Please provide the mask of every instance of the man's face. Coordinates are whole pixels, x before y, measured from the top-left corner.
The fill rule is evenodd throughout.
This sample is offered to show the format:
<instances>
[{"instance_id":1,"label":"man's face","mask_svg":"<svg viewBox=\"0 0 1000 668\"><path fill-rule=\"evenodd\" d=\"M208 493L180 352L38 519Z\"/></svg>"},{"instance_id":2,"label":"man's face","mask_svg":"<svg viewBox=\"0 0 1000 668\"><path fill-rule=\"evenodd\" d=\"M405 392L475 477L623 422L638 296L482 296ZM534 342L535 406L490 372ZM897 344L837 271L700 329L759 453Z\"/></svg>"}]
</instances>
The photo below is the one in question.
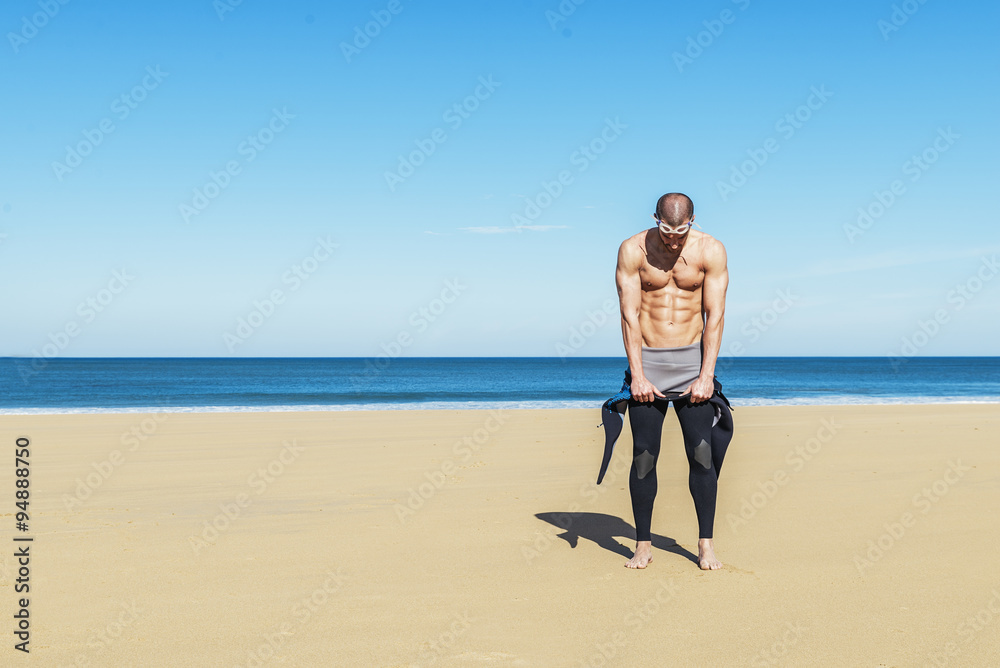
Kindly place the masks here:
<instances>
[{"instance_id":1,"label":"man's face","mask_svg":"<svg viewBox=\"0 0 1000 668\"><path fill-rule=\"evenodd\" d=\"M659 234L661 239L670 251L677 251L682 247L691 227L694 217L692 216L689 220L676 227L657 219Z\"/></svg>"}]
</instances>

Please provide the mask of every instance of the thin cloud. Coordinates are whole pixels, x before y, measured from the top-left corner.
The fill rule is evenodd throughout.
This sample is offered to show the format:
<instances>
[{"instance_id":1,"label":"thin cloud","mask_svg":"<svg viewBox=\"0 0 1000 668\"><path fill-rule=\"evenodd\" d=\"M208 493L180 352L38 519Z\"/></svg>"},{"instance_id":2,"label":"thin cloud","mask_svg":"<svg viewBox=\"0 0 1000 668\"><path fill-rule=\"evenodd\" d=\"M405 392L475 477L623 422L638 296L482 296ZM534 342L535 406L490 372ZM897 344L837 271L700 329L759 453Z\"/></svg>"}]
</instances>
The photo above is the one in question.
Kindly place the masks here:
<instances>
[{"instance_id":1,"label":"thin cloud","mask_svg":"<svg viewBox=\"0 0 1000 668\"><path fill-rule=\"evenodd\" d=\"M515 228L519 230L545 231L555 229L566 229L570 227L566 225L522 225Z\"/></svg>"},{"instance_id":2,"label":"thin cloud","mask_svg":"<svg viewBox=\"0 0 1000 668\"><path fill-rule=\"evenodd\" d=\"M501 234L515 232L519 232L526 230L540 232L547 231L553 229L564 229L570 227L565 225L523 225L519 226L488 226L468 227L458 228L459 230L477 234Z\"/></svg>"},{"instance_id":3,"label":"thin cloud","mask_svg":"<svg viewBox=\"0 0 1000 668\"><path fill-rule=\"evenodd\" d=\"M477 234L500 234L517 231L517 229L513 227L489 226L485 226L481 227L468 227L458 228L459 230Z\"/></svg>"}]
</instances>

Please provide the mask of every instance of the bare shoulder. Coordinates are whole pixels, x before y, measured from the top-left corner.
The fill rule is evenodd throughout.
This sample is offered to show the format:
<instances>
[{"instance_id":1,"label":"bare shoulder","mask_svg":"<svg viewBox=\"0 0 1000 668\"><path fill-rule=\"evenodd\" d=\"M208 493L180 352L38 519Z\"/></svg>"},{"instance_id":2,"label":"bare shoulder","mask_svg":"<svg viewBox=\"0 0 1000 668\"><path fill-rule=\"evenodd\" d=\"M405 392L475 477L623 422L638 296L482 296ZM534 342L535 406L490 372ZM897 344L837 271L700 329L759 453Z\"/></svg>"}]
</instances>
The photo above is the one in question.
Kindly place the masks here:
<instances>
[{"instance_id":1,"label":"bare shoulder","mask_svg":"<svg viewBox=\"0 0 1000 668\"><path fill-rule=\"evenodd\" d=\"M726 250L722 242L709 234L702 232L702 257L706 268L719 269L725 269L727 262L727 257Z\"/></svg>"},{"instance_id":2,"label":"bare shoulder","mask_svg":"<svg viewBox=\"0 0 1000 668\"><path fill-rule=\"evenodd\" d=\"M620 265L624 266L637 268L641 263L645 255L645 242L647 229L628 238L622 242L619 248L618 259Z\"/></svg>"}]
</instances>

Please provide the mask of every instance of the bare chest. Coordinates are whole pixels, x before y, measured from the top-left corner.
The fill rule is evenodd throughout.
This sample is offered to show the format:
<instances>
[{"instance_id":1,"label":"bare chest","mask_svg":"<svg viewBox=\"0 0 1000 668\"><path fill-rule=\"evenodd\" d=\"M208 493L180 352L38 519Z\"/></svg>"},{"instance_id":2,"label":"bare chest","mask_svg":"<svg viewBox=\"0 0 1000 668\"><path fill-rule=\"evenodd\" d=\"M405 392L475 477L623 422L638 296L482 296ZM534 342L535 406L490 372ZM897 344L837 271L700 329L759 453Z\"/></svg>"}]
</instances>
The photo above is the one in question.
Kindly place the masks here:
<instances>
[{"instance_id":1,"label":"bare chest","mask_svg":"<svg viewBox=\"0 0 1000 668\"><path fill-rule=\"evenodd\" d=\"M640 277L643 291L648 292L671 288L689 292L694 292L700 289L704 281L705 272L697 258L689 257L684 253L675 259L668 259L653 257L647 257L640 268Z\"/></svg>"}]
</instances>

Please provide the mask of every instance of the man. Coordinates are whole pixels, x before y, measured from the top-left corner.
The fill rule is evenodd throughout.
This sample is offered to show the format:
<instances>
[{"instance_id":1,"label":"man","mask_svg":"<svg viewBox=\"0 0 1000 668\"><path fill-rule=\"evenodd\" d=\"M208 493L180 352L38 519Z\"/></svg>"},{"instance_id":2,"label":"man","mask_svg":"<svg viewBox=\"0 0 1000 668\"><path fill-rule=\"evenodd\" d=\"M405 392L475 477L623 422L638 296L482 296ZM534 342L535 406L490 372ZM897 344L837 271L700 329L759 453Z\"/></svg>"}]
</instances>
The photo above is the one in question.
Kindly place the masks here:
<instances>
[{"instance_id":1,"label":"man","mask_svg":"<svg viewBox=\"0 0 1000 668\"><path fill-rule=\"evenodd\" d=\"M723 332L725 297L728 285L727 257L723 244L708 234L692 229L695 217L692 200L681 193L668 193L658 200L654 217L658 224L624 241L619 248L616 277L621 310L623 337L631 378L628 410L634 445L629 484L637 537L635 554L626 567L642 569L652 560L650 526L657 485L655 466L659 453L663 420L671 400L680 424L690 469L689 484L699 522L699 566L708 571L723 567L714 554L713 532L718 476L729 438L713 444L712 429L719 419L715 403L709 401L716 393L714 372Z\"/></svg>"}]
</instances>

